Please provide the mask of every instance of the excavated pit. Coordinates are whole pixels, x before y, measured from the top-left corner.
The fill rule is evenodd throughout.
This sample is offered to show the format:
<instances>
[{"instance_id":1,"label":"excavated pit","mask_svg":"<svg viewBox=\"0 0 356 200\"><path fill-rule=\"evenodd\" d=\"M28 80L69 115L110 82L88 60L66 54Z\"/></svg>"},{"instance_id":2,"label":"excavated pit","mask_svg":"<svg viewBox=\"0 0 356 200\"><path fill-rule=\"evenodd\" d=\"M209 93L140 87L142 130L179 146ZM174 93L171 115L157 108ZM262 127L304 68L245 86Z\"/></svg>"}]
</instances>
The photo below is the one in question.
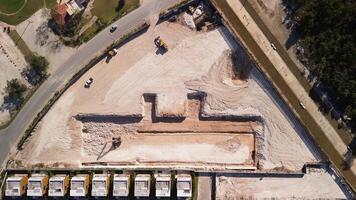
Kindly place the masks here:
<instances>
[{"instance_id":1,"label":"excavated pit","mask_svg":"<svg viewBox=\"0 0 356 200\"><path fill-rule=\"evenodd\" d=\"M204 103L205 95L201 93L189 93L184 100L175 101L175 106L178 109L168 113L165 105L166 95L161 102L163 94L143 94L143 114L139 116L119 116L109 115L106 119L105 115L91 114L81 114L75 117L83 123L83 143L84 151L89 155L97 157L96 161L83 162L83 166L104 165L150 167L164 168L166 166L170 166L173 168L195 168L199 169L203 168L220 169L255 169L257 165L256 152L256 144L255 133L261 124L256 118L247 118L233 115L225 116L202 116L202 103ZM110 142L111 138L120 136L122 141L119 147L113 148Z\"/></svg>"}]
</instances>

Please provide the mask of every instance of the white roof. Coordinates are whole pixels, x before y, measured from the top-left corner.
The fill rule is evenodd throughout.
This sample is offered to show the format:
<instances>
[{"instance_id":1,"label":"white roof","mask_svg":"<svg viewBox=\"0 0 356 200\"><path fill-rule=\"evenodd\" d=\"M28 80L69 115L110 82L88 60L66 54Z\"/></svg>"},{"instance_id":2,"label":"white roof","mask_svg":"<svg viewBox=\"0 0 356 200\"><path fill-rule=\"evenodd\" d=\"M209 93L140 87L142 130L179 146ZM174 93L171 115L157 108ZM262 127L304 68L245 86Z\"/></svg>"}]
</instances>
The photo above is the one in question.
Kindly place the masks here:
<instances>
[{"instance_id":1,"label":"white roof","mask_svg":"<svg viewBox=\"0 0 356 200\"><path fill-rule=\"evenodd\" d=\"M118 174L114 176L114 181L128 181L130 175L126 174Z\"/></svg>"},{"instance_id":2,"label":"white roof","mask_svg":"<svg viewBox=\"0 0 356 200\"><path fill-rule=\"evenodd\" d=\"M93 177L92 181L93 179L93 181L98 180L106 180L107 178L108 176L109 178L109 174L95 174Z\"/></svg>"},{"instance_id":3,"label":"white roof","mask_svg":"<svg viewBox=\"0 0 356 200\"><path fill-rule=\"evenodd\" d=\"M135 177L135 181L149 181L150 179L151 178L149 174L139 174Z\"/></svg>"},{"instance_id":4,"label":"white roof","mask_svg":"<svg viewBox=\"0 0 356 200\"><path fill-rule=\"evenodd\" d=\"M29 181L41 181L48 175L34 175L36 176L31 176L29 179Z\"/></svg>"},{"instance_id":5,"label":"white roof","mask_svg":"<svg viewBox=\"0 0 356 200\"><path fill-rule=\"evenodd\" d=\"M71 181L85 181L87 177L87 175L77 175L73 177L72 177Z\"/></svg>"},{"instance_id":6,"label":"white roof","mask_svg":"<svg viewBox=\"0 0 356 200\"><path fill-rule=\"evenodd\" d=\"M24 176L10 176L12 177L8 177L7 180L10 181L21 181L22 178L24 178Z\"/></svg>"},{"instance_id":7,"label":"white roof","mask_svg":"<svg viewBox=\"0 0 356 200\"><path fill-rule=\"evenodd\" d=\"M180 174L182 175L177 175L177 181L191 181L192 180L191 175L187 174Z\"/></svg>"},{"instance_id":8,"label":"white roof","mask_svg":"<svg viewBox=\"0 0 356 200\"><path fill-rule=\"evenodd\" d=\"M57 175L52 177L48 180L51 182L52 181L64 181L64 180L66 177L66 175Z\"/></svg>"},{"instance_id":9,"label":"white roof","mask_svg":"<svg viewBox=\"0 0 356 200\"><path fill-rule=\"evenodd\" d=\"M156 181L170 181L171 180L171 176L169 175L159 175L156 177Z\"/></svg>"}]
</instances>

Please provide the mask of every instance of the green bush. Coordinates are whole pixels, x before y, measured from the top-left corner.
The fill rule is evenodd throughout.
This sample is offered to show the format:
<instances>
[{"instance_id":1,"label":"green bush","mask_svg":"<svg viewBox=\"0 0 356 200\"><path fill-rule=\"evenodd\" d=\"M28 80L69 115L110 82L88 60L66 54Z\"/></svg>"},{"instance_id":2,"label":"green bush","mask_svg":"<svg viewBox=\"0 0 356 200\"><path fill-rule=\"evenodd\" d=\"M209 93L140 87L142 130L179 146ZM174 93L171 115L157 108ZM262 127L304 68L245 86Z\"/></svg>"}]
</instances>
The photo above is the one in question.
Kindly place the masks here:
<instances>
[{"instance_id":1,"label":"green bush","mask_svg":"<svg viewBox=\"0 0 356 200\"><path fill-rule=\"evenodd\" d=\"M352 118L353 131L356 131L356 40L355 22L356 16L356 1L342 0L312 0L308 1L302 0L288 0L294 3L296 7L294 18L297 22L297 31L301 37L301 44L304 48L308 67L328 88L329 93L333 99L337 102L343 111Z\"/></svg>"},{"instance_id":2,"label":"green bush","mask_svg":"<svg viewBox=\"0 0 356 200\"><path fill-rule=\"evenodd\" d=\"M49 63L45 57L41 56L33 55L30 59L30 63L29 63L32 69L36 71L36 73L40 75L41 76L45 76L47 74L47 70L49 65Z\"/></svg>"},{"instance_id":3,"label":"green bush","mask_svg":"<svg viewBox=\"0 0 356 200\"><path fill-rule=\"evenodd\" d=\"M17 101L22 101L24 98L24 93L26 92L27 88L25 85L18 81L20 80L17 79L13 79L9 81L7 81L7 85L5 89L6 92L11 99Z\"/></svg>"}]
</instances>

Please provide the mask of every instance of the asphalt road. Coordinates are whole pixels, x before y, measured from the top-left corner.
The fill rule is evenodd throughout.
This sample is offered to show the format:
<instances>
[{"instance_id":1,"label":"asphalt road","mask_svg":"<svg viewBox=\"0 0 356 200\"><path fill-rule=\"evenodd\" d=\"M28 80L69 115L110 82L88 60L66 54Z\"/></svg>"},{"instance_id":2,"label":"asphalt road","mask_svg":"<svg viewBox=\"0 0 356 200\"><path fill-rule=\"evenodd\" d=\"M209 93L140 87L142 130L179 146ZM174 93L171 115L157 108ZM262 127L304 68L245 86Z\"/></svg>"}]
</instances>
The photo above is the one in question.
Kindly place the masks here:
<instances>
[{"instance_id":1,"label":"asphalt road","mask_svg":"<svg viewBox=\"0 0 356 200\"><path fill-rule=\"evenodd\" d=\"M147 22L151 15L157 14L166 9L182 1L183 0L146 0L145 3L135 10L113 23L119 27L114 33L109 33L110 26L98 34L88 42L79 47L76 53L72 56L68 58L57 58L63 60L63 65L56 71L40 86L29 100L24 106L13 121L7 128L0 131L0 164L4 162L12 148L16 148L16 142L21 136L40 110L45 106L54 93L64 86L71 77L75 74L100 52L116 40L120 39L124 35L134 29L146 20Z\"/></svg>"}]
</instances>

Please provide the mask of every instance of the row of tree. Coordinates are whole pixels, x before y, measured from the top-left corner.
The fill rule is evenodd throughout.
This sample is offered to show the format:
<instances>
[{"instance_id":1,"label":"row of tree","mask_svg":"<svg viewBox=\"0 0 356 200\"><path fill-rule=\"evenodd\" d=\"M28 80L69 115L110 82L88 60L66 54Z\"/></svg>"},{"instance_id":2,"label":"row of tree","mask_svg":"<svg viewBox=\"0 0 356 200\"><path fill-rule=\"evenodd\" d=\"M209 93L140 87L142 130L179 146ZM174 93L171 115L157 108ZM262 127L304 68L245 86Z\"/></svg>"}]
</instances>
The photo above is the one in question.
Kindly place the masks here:
<instances>
[{"instance_id":1,"label":"row of tree","mask_svg":"<svg viewBox=\"0 0 356 200\"><path fill-rule=\"evenodd\" d=\"M352 0L292 0L294 6L294 19L297 23L296 30L299 34L301 38L300 44L304 47L305 52L304 55L307 59L307 65L310 71L317 76L322 83L326 86L330 95L338 104L340 108L347 116L351 117L352 132L355 133L356 127L356 1Z\"/></svg>"},{"instance_id":2,"label":"row of tree","mask_svg":"<svg viewBox=\"0 0 356 200\"><path fill-rule=\"evenodd\" d=\"M7 85L5 89L5 93L6 92L9 99L7 102L12 105L8 105L8 107L12 109L10 109L10 113L12 113L18 109L22 104L25 98L26 93L27 89L27 86L19 81L18 79L13 79L8 81L7 80ZM28 71L32 71L31 76L36 76L38 81L34 83L37 84L41 82L47 75L47 71L49 63L44 57L35 55L32 55L29 59L28 57L30 67L26 70Z\"/></svg>"}]
</instances>

